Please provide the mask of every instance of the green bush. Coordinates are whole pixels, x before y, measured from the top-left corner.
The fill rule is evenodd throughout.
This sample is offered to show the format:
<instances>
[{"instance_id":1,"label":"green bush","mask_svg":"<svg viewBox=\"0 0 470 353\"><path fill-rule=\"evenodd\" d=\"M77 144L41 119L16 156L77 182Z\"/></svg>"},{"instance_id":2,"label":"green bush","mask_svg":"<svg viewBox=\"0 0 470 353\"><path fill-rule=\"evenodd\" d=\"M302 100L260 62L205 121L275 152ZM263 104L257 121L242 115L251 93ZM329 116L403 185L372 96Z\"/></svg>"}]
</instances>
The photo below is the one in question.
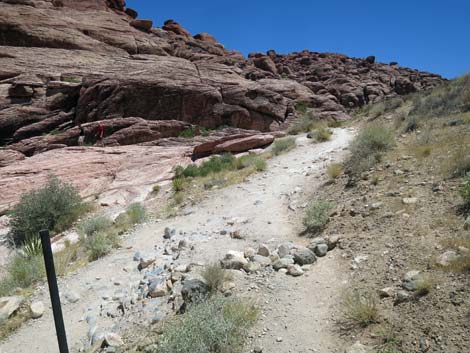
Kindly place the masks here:
<instances>
[{"instance_id":1,"label":"green bush","mask_svg":"<svg viewBox=\"0 0 470 353\"><path fill-rule=\"evenodd\" d=\"M183 130L179 135L179 137L188 138L192 138L196 136L196 132L194 128L193 127Z\"/></svg>"},{"instance_id":2,"label":"green bush","mask_svg":"<svg viewBox=\"0 0 470 353\"><path fill-rule=\"evenodd\" d=\"M103 216L95 216L97 217L90 218L82 221L78 226L80 232L88 237L92 236L96 233L105 231L112 227L113 221L109 217Z\"/></svg>"},{"instance_id":3,"label":"green bush","mask_svg":"<svg viewBox=\"0 0 470 353\"><path fill-rule=\"evenodd\" d=\"M253 166L254 166L257 171L262 171L266 170L267 166L267 164L265 160L261 157L257 155L253 155L249 154L250 155L245 155L236 159L234 165L235 165L235 169L239 170Z\"/></svg>"},{"instance_id":4,"label":"green bush","mask_svg":"<svg viewBox=\"0 0 470 353\"><path fill-rule=\"evenodd\" d=\"M470 206L470 172L466 174L466 175L463 179L462 185L460 188L460 195L461 195L463 199L465 204Z\"/></svg>"},{"instance_id":5,"label":"green bush","mask_svg":"<svg viewBox=\"0 0 470 353\"><path fill-rule=\"evenodd\" d=\"M86 212L86 208L76 190L70 185L62 182L56 177L51 177L43 188L26 193L22 196L19 203L13 209L10 215L11 219L10 223L11 229L9 236L11 240L16 246L20 246L28 237L37 236L38 232L43 229L51 230L52 234L63 231L72 225L82 213Z\"/></svg>"},{"instance_id":6,"label":"green bush","mask_svg":"<svg viewBox=\"0 0 470 353\"><path fill-rule=\"evenodd\" d=\"M172 188L175 193L182 191L184 188L184 179L181 177L175 177L172 181Z\"/></svg>"},{"instance_id":7,"label":"green bush","mask_svg":"<svg viewBox=\"0 0 470 353\"><path fill-rule=\"evenodd\" d=\"M303 220L303 224L307 232L312 234L316 234L322 231L326 225L329 219L329 214L331 210L334 206L333 204L322 200L316 200L310 204L307 210Z\"/></svg>"},{"instance_id":8,"label":"green bush","mask_svg":"<svg viewBox=\"0 0 470 353\"><path fill-rule=\"evenodd\" d=\"M89 254L89 260L94 261L110 253L113 247L113 242L111 238L107 236L103 233L97 233L90 237L85 240L85 247Z\"/></svg>"},{"instance_id":9,"label":"green bush","mask_svg":"<svg viewBox=\"0 0 470 353\"><path fill-rule=\"evenodd\" d=\"M44 278L45 274L45 267L43 259L41 255L29 257L18 254L13 257L13 258L8 265L7 270L7 275L0 282L0 296L4 296L12 294L16 288L27 288Z\"/></svg>"},{"instance_id":10,"label":"green bush","mask_svg":"<svg viewBox=\"0 0 470 353\"><path fill-rule=\"evenodd\" d=\"M351 156L348 163L347 168L350 173L354 175L357 175L370 168L381 159L381 154L394 146L394 136L393 131L377 124L367 126L363 129L351 144Z\"/></svg>"},{"instance_id":11,"label":"green bush","mask_svg":"<svg viewBox=\"0 0 470 353\"><path fill-rule=\"evenodd\" d=\"M296 143L295 138L289 137L281 139L276 139L273 145L272 150L275 155L278 155L284 152L291 150L296 147Z\"/></svg>"},{"instance_id":12,"label":"green bush","mask_svg":"<svg viewBox=\"0 0 470 353\"><path fill-rule=\"evenodd\" d=\"M307 132L311 130L313 122L313 118L308 115L303 115L295 120L288 128L287 133L291 135L295 135L299 134L303 132Z\"/></svg>"},{"instance_id":13,"label":"green bush","mask_svg":"<svg viewBox=\"0 0 470 353\"><path fill-rule=\"evenodd\" d=\"M144 222L147 218L147 213L146 208L139 203L133 203L128 206L126 213L128 216L131 223L132 224L139 224Z\"/></svg>"},{"instance_id":14,"label":"green bush","mask_svg":"<svg viewBox=\"0 0 470 353\"><path fill-rule=\"evenodd\" d=\"M244 351L244 347L250 330L254 324L258 316L258 310L252 306L240 300L229 298L214 297L204 302L196 305L192 307L183 315L176 317L164 325L163 335L161 335L154 353L240 353Z\"/></svg>"}]
</instances>

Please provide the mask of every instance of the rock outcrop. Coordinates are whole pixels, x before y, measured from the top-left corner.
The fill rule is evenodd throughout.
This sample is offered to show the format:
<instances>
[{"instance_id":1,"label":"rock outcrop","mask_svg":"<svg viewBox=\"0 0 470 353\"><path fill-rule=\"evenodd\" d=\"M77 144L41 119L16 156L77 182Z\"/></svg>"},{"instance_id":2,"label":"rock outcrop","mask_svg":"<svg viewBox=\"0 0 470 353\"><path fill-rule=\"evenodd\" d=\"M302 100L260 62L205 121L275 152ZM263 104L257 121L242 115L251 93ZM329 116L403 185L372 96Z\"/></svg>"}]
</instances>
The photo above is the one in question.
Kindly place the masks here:
<instances>
[{"instance_id":1,"label":"rock outcrop","mask_svg":"<svg viewBox=\"0 0 470 353\"><path fill-rule=\"evenodd\" d=\"M241 53L227 49L210 34L202 33L192 36L184 27L172 20L168 20L159 29L150 20L140 19L138 12L126 7L124 0L29 0L21 1L0 1L0 146L0 192L4 195L1 208L5 209L18 198L10 192L19 194L27 189L23 185L40 183L45 174L52 172L64 178L91 175L99 180L112 174L106 166L115 159L101 160L102 155L135 157L139 153L171 154L172 158L168 165L221 152L238 152L270 144L273 139L272 132L284 128L297 117L296 104L302 101L316 110L320 118L342 120L349 119L349 109L390 97L433 87L443 80L438 76L392 65L377 63L374 57L356 59L338 54L325 54L306 51L279 56L272 49L265 54L255 52L245 59ZM185 130L216 129L224 126L235 127L221 132L212 132L208 138L197 137L191 140L178 138ZM85 144L107 146L113 151L76 149L80 123L84 127L86 137ZM98 142L96 132L99 123L105 126L104 138ZM103 167L96 176L88 171L95 162ZM75 184L82 189L91 187L87 177ZM75 165L69 167L69 160L75 160ZM136 149L119 146L136 145Z\"/></svg>"}]
</instances>

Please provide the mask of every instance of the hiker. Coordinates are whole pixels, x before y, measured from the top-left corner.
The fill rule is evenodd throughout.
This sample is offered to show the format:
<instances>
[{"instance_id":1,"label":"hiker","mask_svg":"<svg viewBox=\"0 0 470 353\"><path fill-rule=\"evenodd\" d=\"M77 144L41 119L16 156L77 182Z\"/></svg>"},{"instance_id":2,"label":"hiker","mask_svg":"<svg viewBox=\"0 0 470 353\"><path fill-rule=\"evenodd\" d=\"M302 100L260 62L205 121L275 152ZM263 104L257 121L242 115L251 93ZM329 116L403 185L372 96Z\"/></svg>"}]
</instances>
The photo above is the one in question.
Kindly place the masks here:
<instances>
[{"instance_id":1,"label":"hiker","mask_svg":"<svg viewBox=\"0 0 470 353\"><path fill-rule=\"evenodd\" d=\"M98 139L99 142L104 143L102 142L104 135L104 126L101 122L98 126L96 135L95 135Z\"/></svg>"},{"instance_id":2,"label":"hiker","mask_svg":"<svg viewBox=\"0 0 470 353\"><path fill-rule=\"evenodd\" d=\"M80 146L84 146L85 138L85 131L81 124L78 125L79 130L78 145Z\"/></svg>"}]
</instances>

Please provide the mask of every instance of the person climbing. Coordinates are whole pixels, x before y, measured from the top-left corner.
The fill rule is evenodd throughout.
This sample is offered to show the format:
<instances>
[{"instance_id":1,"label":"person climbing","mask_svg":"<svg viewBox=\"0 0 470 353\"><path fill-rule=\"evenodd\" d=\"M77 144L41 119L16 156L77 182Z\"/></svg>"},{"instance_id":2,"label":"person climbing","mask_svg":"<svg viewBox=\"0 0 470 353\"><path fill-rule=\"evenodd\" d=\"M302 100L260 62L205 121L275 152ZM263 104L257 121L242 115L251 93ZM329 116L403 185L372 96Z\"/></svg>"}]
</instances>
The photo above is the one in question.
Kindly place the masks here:
<instances>
[{"instance_id":1,"label":"person climbing","mask_svg":"<svg viewBox=\"0 0 470 353\"><path fill-rule=\"evenodd\" d=\"M100 144L103 144L104 130L104 126L101 122L98 126L96 135L94 135L98 138L98 142L100 142Z\"/></svg>"},{"instance_id":2,"label":"person climbing","mask_svg":"<svg viewBox=\"0 0 470 353\"><path fill-rule=\"evenodd\" d=\"M84 146L85 138L85 131L81 124L78 125L79 130L78 145L80 146Z\"/></svg>"}]
</instances>

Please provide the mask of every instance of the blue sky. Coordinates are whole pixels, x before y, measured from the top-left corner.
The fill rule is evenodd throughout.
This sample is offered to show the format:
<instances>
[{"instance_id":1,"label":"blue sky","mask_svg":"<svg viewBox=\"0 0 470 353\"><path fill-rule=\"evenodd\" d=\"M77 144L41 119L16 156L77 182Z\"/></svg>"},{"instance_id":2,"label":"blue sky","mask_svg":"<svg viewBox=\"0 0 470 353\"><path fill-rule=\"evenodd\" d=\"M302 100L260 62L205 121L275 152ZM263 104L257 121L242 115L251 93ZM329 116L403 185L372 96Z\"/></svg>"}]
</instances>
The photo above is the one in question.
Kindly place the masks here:
<instances>
[{"instance_id":1,"label":"blue sky","mask_svg":"<svg viewBox=\"0 0 470 353\"><path fill-rule=\"evenodd\" d=\"M271 48L281 54L306 49L313 51L342 53L354 57L376 56L378 61L384 62L397 61L401 65L441 74L449 79L470 71L470 0L397 0L393 1L371 0L288 0L248 0L226 1L222 0L190 1L185 0L169 1L143 0L127 0L127 6L139 11L139 18L152 18L155 27L161 27L165 19L174 19L194 35L200 32L208 32L217 38L226 48L239 50L246 55L251 52L265 52Z\"/></svg>"}]
</instances>

